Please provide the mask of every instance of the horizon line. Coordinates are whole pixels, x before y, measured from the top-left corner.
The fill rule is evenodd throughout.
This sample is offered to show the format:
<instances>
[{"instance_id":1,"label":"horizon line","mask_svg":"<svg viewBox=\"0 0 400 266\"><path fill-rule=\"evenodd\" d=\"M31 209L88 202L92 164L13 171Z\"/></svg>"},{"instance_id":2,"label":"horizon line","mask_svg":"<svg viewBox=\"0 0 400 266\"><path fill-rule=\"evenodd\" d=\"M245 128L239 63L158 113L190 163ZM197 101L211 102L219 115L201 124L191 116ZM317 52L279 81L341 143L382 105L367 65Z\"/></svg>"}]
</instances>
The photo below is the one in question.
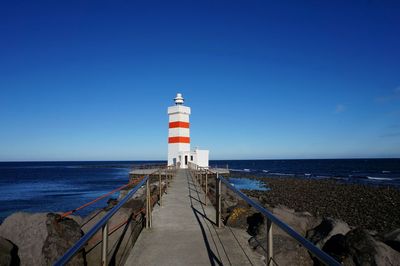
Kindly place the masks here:
<instances>
[{"instance_id":1,"label":"horizon line","mask_svg":"<svg viewBox=\"0 0 400 266\"><path fill-rule=\"evenodd\" d=\"M221 159L212 159L209 161L265 161L288 160L362 160L385 159L400 159L400 157L345 157L340 158L288 158L278 158L270 159L272 158L266 159L267 158L259 159ZM163 162L168 160L166 159L154 159L150 160L4 160L0 160L0 163L12 163L27 162L25 163L34 162L136 162L134 161L143 162L158 162L162 161Z\"/></svg>"}]
</instances>

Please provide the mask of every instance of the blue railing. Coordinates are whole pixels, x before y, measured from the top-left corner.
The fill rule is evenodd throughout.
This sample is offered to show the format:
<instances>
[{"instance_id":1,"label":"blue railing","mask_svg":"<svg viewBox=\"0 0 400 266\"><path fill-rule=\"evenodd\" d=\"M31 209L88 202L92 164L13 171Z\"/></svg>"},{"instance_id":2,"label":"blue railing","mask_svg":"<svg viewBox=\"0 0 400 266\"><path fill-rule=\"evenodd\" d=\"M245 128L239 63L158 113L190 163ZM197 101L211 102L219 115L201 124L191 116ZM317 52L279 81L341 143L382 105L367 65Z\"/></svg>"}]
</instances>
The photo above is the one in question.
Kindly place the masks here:
<instances>
[{"instance_id":1,"label":"blue railing","mask_svg":"<svg viewBox=\"0 0 400 266\"><path fill-rule=\"evenodd\" d=\"M53 265L58 266L64 265L70 261L76 253L78 253L91 238L101 229L103 233L102 250L102 261L105 262L107 261L107 248L108 226L108 222L113 216L144 184L147 184L147 191L149 191L149 176L146 176L115 206L103 217L76 243ZM148 212L149 199L147 194L146 198L147 200L146 207L147 205L146 212ZM146 213L146 226L148 219L149 213Z\"/></svg>"},{"instance_id":2,"label":"blue railing","mask_svg":"<svg viewBox=\"0 0 400 266\"><path fill-rule=\"evenodd\" d=\"M327 265L340 266L340 263L298 233L288 225L275 216L265 208L251 199L246 195L235 187L227 180L223 177L219 175L219 169L213 169L200 167L195 164L190 164L189 167L196 175L202 185L204 175L206 179L205 194L208 195L207 184L207 180L208 174L216 174L216 187L215 191L216 201L216 224L219 228L221 226L222 216L221 217L222 206L221 202L222 198L221 191L221 184L223 183L232 191L261 213L262 215L266 217L267 223L267 265L271 265L274 261L273 254L273 241L272 224L274 224L280 228L304 247L318 259L323 263Z\"/></svg>"},{"instance_id":3,"label":"blue railing","mask_svg":"<svg viewBox=\"0 0 400 266\"><path fill-rule=\"evenodd\" d=\"M319 260L327 265L335 265L340 266L338 265L342 265L334 259L329 255L320 249L308 240L302 236L285 223L275 216L269 211L263 207L259 204L252 200L246 195L242 192L236 188L228 181L224 178L220 176L216 177L223 182L228 188L234 192L249 204L266 217L268 221L276 225L284 231L290 236L303 246L310 252L319 259ZM271 246L272 244L272 238L271 240ZM271 259L273 258L271 253Z\"/></svg>"}]
</instances>

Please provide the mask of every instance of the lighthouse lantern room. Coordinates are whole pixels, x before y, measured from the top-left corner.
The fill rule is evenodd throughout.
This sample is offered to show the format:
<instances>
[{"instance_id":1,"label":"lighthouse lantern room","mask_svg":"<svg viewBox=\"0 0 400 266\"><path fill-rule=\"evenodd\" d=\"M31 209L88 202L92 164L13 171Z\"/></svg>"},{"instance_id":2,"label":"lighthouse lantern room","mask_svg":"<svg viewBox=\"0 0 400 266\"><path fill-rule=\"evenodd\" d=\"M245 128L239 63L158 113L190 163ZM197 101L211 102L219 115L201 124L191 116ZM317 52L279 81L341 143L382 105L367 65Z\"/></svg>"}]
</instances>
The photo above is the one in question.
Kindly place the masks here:
<instances>
[{"instance_id":1,"label":"lighthouse lantern room","mask_svg":"<svg viewBox=\"0 0 400 266\"><path fill-rule=\"evenodd\" d=\"M176 105L168 107L169 123L168 146L168 165L174 165L180 168L187 168L189 161L203 167L208 167L208 159L209 151L196 149L194 151L190 151L190 130L189 117L191 113L191 108L183 105L185 100L179 92L174 99Z\"/></svg>"}]
</instances>

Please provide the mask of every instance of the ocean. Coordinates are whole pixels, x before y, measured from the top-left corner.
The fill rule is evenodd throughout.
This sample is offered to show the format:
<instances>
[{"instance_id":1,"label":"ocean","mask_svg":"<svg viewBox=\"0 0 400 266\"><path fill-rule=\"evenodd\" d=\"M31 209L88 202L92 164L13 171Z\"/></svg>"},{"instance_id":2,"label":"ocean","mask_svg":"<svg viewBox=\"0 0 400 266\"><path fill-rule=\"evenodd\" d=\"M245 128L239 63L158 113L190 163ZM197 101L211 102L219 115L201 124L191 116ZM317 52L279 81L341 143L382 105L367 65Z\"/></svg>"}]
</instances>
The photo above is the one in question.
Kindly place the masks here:
<instances>
[{"instance_id":1,"label":"ocean","mask_svg":"<svg viewBox=\"0 0 400 266\"><path fill-rule=\"evenodd\" d=\"M132 166L148 163L166 163L161 161L137 161L127 162L112 161L114 162L0 162L0 221L15 211L38 212L63 212L72 210L128 182L128 174ZM400 159L346 159L344 160L250 160L210 161L210 166L227 167L232 171L232 177L241 177L244 173L259 176L275 176L303 178L333 178L348 182L354 182L375 185L387 185L400 187ZM78 215L85 216L97 209L105 206L108 199L106 198L76 213ZM118 198L118 192L110 197Z\"/></svg>"}]
</instances>

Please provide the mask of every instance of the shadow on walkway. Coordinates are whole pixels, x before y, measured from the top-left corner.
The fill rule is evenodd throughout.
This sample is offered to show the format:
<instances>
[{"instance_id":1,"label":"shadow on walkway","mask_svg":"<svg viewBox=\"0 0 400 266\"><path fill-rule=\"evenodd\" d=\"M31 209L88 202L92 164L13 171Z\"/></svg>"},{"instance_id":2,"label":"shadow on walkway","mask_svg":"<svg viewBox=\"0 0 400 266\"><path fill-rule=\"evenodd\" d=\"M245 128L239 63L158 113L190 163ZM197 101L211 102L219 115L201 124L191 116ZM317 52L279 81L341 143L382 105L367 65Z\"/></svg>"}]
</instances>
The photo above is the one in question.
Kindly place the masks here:
<instances>
[{"instance_id":1,"label":"shadow on walkway","mask_svg":"<svg viewBox=\"0 0 400 266\"><path fill-rule=\"evenodd\" d=\"M246 258L245 264L252 265L253 264L242 245L243 245L230 227L218 228L215 223L215 209L212 207L205 207L203 202L200 200L204 198L204 193L201 187L194 178L189 171L186 171L186 176L188 185L189 197L193 212L201 230L204 242L211 265L218 265L229 264L229 265L238 264L232 256L231 253L239 253L237 248L232 252L232 246L239 247L241 256ZM231 243L227 243L228 238ZM209 213L213 211L214 213Z\"/></svg>"}]
</instances>

